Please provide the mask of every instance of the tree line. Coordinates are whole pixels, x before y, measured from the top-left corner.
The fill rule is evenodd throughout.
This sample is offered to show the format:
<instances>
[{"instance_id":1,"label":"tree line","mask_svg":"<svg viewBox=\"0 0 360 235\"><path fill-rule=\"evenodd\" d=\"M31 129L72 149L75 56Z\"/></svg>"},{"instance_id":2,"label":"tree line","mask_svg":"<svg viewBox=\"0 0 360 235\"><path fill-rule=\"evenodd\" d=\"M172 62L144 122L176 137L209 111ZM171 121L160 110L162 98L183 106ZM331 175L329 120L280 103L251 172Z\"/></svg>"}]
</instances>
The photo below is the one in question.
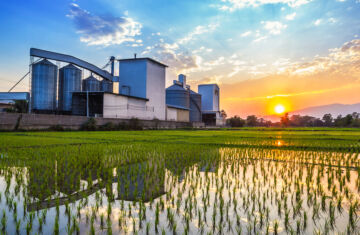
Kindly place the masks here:
<instances>
[{"instance_id":1,"label":"tree line","mask_svg":"<svg viewBox=\"0 0 360 235\"><path fill-rule=\"evenodd\" d=\"M249 115L244 119L236 115L232 117L226 119L226 125L233 127L242 127L246 126L251 127L360 127L360 113L354 112L355 113L344 115L346 116L339 115L335 118L330 114L326 114L321 118L312 117L312 116L290 115L286 113L280 118L279 122L272 122L263 118L259 118L254 115Z\"/></svg>"}]
</instances>

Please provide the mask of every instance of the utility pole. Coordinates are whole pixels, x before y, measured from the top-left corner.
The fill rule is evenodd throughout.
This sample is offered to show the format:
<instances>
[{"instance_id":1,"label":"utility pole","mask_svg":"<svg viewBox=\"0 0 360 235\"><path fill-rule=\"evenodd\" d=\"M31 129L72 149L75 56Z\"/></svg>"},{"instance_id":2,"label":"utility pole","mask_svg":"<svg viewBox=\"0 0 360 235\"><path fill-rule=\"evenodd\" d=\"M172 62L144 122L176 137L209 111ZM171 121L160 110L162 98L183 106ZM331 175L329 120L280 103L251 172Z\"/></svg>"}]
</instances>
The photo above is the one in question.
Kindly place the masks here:
<instances>
[{"instance_id":1,"label":"utility pole","mask_svg":"<svg viewBox=\"0 0 360 235\"><path fill-rule=\"evenodd\" d=\"M86 100L87 102L87 117L89 117L89 91L87 90L86 92L87 96Z\"/></svg>"}]
</instances>

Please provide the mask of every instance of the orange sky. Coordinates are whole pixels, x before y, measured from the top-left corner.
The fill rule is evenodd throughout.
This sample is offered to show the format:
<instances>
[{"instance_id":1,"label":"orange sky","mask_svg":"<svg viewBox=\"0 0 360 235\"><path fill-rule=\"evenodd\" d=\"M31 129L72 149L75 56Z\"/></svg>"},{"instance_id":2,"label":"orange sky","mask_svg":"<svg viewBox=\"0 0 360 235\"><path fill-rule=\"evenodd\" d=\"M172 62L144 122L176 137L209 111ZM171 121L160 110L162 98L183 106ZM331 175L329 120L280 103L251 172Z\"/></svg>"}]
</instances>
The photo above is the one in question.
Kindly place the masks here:
<instances>
[{"instance_id":1,"label":"orange sky","mask_svg":"<svg viewBox=\"0 0 360 235\"><path fill-rule=\"evenodd\" d=\"M353 40L338 48L330 49L328 55L321 57L317 57L305 62L293 62L288 64L277 71L264 77L249 79L238 82L220 83L221 93L221 108L226 110L229 116L238 115L244 117L251 114L262 115L274 114L274 106L278 104L282 104L286 107L287 111L292 111L312 106L331 104L335 103L350 104L360 102L360 40ZM211 82L211 77L208 81L204 80L204 82Z\"/></svg>"}]
</instances>

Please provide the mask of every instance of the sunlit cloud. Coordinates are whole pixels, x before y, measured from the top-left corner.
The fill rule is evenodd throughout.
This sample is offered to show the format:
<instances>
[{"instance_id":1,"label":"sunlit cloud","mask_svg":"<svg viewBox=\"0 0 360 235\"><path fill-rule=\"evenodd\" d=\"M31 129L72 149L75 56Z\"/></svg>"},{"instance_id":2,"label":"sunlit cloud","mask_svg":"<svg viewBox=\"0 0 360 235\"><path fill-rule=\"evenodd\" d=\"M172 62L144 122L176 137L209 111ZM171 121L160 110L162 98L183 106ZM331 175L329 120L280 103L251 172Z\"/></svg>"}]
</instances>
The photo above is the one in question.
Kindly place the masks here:
<instances>
[{"instance_id":1,"label":"sunlit cloud","mask_svg":"<svg viewBox=\"0 0 360 235\"><path fill-rule=\"evenodd\" d=\"M287 28L287 25L284 24L278 21L262 21L261 23L263 24L265 29L269 31L270 34L277 35L281 33L281 32Z\"/></svg>"},{"instance_id":2,"label":"sunlit cloud","mask_svg":"<svg viewBox=\"0 0 360 235\"><path fill-rule=\"evenodd\" d=\"M286 18L285 16L286 20L294 20L296 15L296 12L286 15Z\"/></svg>"},{"instance_id":3,"label":"sunlit cloud","mask_svg":"<svg viewBox=\"0 0 360 235\"><path fill-rule=\"evenodd\" d=\"M219 24L208 24L210 25L201 26L203 25L198 26L191 32L184 37L178 40L179 45L180 44L184 44L194 40L197 35L201 35L205 33L213 32L217 27L218 29Z\"/></svg>"}]
</instances>

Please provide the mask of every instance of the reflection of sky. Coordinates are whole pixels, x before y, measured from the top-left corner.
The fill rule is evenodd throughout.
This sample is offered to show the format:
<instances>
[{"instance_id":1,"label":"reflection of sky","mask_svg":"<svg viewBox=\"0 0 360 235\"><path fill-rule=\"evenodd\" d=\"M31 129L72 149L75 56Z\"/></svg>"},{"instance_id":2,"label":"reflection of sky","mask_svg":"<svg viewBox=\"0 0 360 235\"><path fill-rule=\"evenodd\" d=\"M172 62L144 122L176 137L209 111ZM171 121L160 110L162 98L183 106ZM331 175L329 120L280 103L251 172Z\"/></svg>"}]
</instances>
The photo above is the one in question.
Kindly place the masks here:
<instances>
[{"instance_id":1,"label":"reflection of sky","mask_svg":"<svg viewBox=\"0 0 360 235\"><path fill-rule=\"evenodd\" d=\"M231 115L236 114L265 113L269 101L290 102L293 109L336 101L346 103L360 102L355 93L359 86L357 79L359 72L355 65L359 62L359 50L360 20L358 16L360 11L360 1L313 0L309 1L299 0L257 1L223 0L204 1L200 0L167 1L135 0L113 1L108 0L78 1L65 0L45 1L36 0L30 1L20 0L16 1L1 1L0 30L4 33L0 41L0 91L7 91L15 81L27 72L29 60L28 55L31 46L75 55L101 67L106 64L108 58L112 55L123 58L132 57L135 52L140 56L148 56L162 61L169 65L167 84L169 85L177 73L187 73L189 82L194 85L200 82L216 82L222 85L221 104ZM22 82L16 90L23 90L27 88L28 82Z\"/></svg>"}]
</instances>

